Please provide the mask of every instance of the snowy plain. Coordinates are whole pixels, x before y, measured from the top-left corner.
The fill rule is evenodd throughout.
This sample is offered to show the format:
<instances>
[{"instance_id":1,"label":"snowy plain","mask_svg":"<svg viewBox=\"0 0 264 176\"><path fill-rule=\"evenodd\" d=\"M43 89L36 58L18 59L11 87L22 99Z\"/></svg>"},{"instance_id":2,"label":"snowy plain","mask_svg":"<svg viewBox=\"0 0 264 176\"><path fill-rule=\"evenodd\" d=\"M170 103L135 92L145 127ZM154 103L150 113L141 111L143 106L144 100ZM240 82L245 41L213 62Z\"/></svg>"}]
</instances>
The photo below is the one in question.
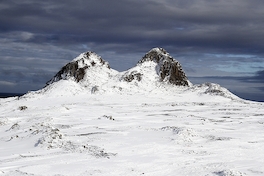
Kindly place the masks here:
<instances>
[{"instance_id":1,"label":"snowy plain","mask_svg":"<svg viewBox=\"0 0 264 176\"><path fill-rule=\"evenodd\" d=\"M152 62L148 62L142 67L135 67L126 72L120 73L114 70L106 70L102 67L93 67L86 75L85 82L76 82L70 79L56 82L38 91L31 92L21 97L4 98L0 99L0 175L11 176L23 175L38 176L66 176L75 175L79 176L94 175L147 175L151 176L172 175L227 176L264 175L264 103L243 100L216 84L209 83L184 87L159 82L154 74L155 66ZM122 76L136 70L144 74L143 79L139 82L135 80L131 82L120 81Z\"/></svg>"}]
</instances>

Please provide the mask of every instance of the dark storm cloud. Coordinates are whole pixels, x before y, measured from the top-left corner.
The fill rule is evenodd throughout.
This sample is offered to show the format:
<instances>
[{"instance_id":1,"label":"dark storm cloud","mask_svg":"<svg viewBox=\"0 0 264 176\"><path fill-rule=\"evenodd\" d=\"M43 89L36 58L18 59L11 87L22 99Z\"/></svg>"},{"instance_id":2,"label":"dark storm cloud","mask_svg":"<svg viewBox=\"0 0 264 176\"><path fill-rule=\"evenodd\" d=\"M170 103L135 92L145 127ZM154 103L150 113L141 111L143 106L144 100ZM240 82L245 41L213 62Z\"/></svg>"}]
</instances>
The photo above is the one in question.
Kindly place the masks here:
<instances>
[{"instance_id":1,"label":"dark storm cloud","mask_svg":"<svg viewBox=\"0 0 264 176\"><path fill-rule=\"evenodd\" d=\"M264 84L264 70L260 70L262 71L258 71L256 74L255 79L258 80L262 81Z\"/></svg>"},{"instance_id":2,"label":"dark storm cloud","mask_svg":"<svg viewBox=\"0 0 264 176\"><path fill-rule=\"evenodd\" d=\"M7 76L14 77L18 79L24 78L25 77L24 73L20 71L14 70L2 69L4 70L1 70L0 74L3 76Z\"/></svg>"},{"instance_id":3,"label":"dark storm cloud","mask_svg":"<svg viewBox=\"0 0 264 176\"><path fill-rule=\"evenodd\" d=\"M74 1L49 1L37 2L28 0L26 1L11 1L1 5L0 29L7 32L14 31L29 31L35 35L28 41L35 42L49 42L68 43L93 42L98 44L117 43L128 43L133 44L138 43L138 50L142 47L148 48L159 44L177 47L194 47L203 51L205 47L214 51L218 51L222 49L229 50L230 52L251 53L262 53L264 48L263 39L264 34L263 27L264 22L262 21L264 2L260 1L232 0L234 1L208 1L204 0L196 1L167 1L162 2L154 1L108 0L96 1L95 0L85 1L80 0Z\"/></svg>"},{"instance_id":4,"label":"dark storm cloud","mask_svg":"<svg viewBox=\"0 0 264 176\"><path fill-rule=\"evenodd\" d=\"M241 77L242 76L237 77L233 76L213 76L203 77L205 78L217 80L217 79L222 80L220 79L225 80L234 80L242 82L255 83L262 83L264 87L264 70L261 71L258 71L254 74L256 75L251 76L247 76Z\"/></svg>"},{"instance_id":5,"label":"dark storm cloud","mask_svg":"<svg viewBox=\"0 0 264 176\"><path fill-rule=\"evenodd\" d=\"M248 82L259 83L263 83L263 87L264 85L264 70L260 70L262 71L257 71L255 75L251 77L247 77L240 79L243 81Z\"/></svg>"},{"instance_id":6,"label":"dark storm cloud","mask_svg":"<svg viewBox=\"0 0 264 176\"><path fill-rule=\"evenodd\" d=\"M243 76L245 77L239 76L208 76L202 77L202 78L217 80L233 80L243 82L248 82L263 83L263 87L264 85L264 70L260 71L258 71L254 74L256 75L250 76ZM191 77L194 79L197 77Z\"/></svg>"}]
</instances>

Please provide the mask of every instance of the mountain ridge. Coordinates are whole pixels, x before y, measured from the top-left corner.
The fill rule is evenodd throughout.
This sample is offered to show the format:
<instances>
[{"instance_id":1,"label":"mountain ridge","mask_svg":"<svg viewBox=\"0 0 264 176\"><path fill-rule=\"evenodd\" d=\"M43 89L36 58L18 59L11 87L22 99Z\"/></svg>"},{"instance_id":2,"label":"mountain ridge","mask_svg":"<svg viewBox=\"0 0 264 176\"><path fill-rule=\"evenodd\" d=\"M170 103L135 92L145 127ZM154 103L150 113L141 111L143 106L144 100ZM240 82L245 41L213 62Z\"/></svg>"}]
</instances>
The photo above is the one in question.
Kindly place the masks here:
<instances>
[{"instance_id":1,"label":"mountain ridge","mask_svg":"<svg viewBox=\"0 0 264 176\"><path fill-rule=\"evenodd\" d=\"M190 86L190 83L179 62L171 56L169 54L165 49L161 48L153 48L147 53L139 60L136 66L124 72L125 74L121 76L120 81L124 81L131 82L134 80L141 81L144 75L142 72L145 66L144 62L151 62L155 63L154 65L157 75L153 72L154 75L159 77L159 82L167 82L174 85L183 86ZM89 51L84 53L83 53L61 68L51 80L46 83L47 86L55 82L62 80L67 80L71 79L77 82L83 81L82 82L89 81L86 75L89 75L89 72L95 68L101 67L105 72L118 72L115 70L111 69L109 63L104 60L98 55L95 52ZM135 72L135 67L143 67L136 71ZM129 70L134 70L134 71L129 74ZM99 72L95 77L102 73Z\"/></svg>"},{"instance_id":2,"label":"mountain ridge","mask_svg":"<svg viewBox=\"0 0 264 176\"><path fill-rule=\"evenodd\" d=\"M182 68L180 63L175 59L163 48L153 48L142 57L135 66L123 72L119 72L111 68L108 62L104 60L94 52L89 51L81 54L68 63L51 79L43 89L35 92L31 92L23 97L29 97L33 94L39 94L57 96L70 96L78 94L129 94L127 95L141 94L145 96L156 96L156 94L171 95L176 94L183 98L186 95L192 94L193 99L199 99L200 96L207 96L209 101L214 96L235 100L240 100L240 98L230 92L225 88L213 83L208 83L193 85L188 79Z\"/></svg>"}]
</instances>

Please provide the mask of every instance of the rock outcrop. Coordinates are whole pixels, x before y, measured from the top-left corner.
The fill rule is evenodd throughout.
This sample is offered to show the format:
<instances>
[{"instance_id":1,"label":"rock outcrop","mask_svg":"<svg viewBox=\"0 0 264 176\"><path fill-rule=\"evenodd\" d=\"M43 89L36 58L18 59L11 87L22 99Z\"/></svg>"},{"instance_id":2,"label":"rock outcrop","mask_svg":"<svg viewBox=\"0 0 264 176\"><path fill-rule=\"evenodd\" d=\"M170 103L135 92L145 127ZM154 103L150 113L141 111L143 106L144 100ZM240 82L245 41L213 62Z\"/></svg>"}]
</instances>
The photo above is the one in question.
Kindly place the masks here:
<instances>
[{"instance_id":1,"label":"rock outcrop","mask_svg":"<svg viewBox=\"0 0 264 176\"><path fill-rule=\"evenodd\" d=\"M135 72L137 71L132 71L132 72L128 74L124 74L122 78L124 81L131 82L134 80L141 81L142 79L143 74L141 73Z\"/></svg>"},{"instance_id":2,"label":"rock outcrop","mask_svg":"<svg viewBox=\"0 0 264 176\"><path fill-rule=\"evenodd\" d=\"M77 58L67 64L61 68L61 70L49 81L45 84L47 85L51 84L60 80L74 79L77 82L81 81L84 77L86 73L87 70L89 70L89 68L98 66L102 66L107 68L110 69L110 67L108 63L95 53L90 51L88 52L80 54Z\"/></svg>"},{"instance_id":3,"label":"rock outcrop","mask_svg":"<svg viewBox=\"0 0 264 176\"><path fill-rule=\"evenodd\" d=\"M167 81L172 84L180 86L189 86L188 80L179 62L169 55L169 54L165 49L161 48L154 48L148 52L138 63L139 64L141 64L145 62L150 61L157 63L157 71L160 77L160 81Z\"/></svg>"}]
</instances>

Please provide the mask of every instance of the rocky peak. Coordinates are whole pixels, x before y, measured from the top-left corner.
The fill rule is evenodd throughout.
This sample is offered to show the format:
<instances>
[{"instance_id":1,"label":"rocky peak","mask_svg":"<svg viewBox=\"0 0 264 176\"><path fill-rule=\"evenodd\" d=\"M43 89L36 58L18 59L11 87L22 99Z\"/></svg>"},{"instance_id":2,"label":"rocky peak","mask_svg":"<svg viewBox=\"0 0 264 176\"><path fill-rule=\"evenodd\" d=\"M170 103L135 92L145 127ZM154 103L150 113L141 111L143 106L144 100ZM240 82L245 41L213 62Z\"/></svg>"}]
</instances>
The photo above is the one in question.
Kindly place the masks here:
<instances>
[{"instance_id":1,"label":"rocky peak","mask_svg":"<svg viewBox=\"0 0 264 176\"><path fill-rule=\"evenodd\" d=\"M183 86L189 86L188 80L179 62L169 55L169 54L165 49L161 48L153 48L147 53L143 57L138 63L138 65L139 65L145 62L150 61L157 63L157 70L161 81L168 81L172 84Z\"/></svg>"},{"instance_id":2,"label":"rocky peak","mask_svg":"<svg viewBox=\"0 0 264 176\"><path fill-rule=\"evenodd\" d=\"M138 62L137 66L130 69L124 73L118 75L121 77L118 79L128 82L135 82L133 81L142 82L155 81L168 82L175 85L182 86L189 86L189 82L179 62L169 55L167 51L162 48L153 48ZM85 86L92 85L98 85L106 82L113 81L108 79L113 79L117 73L115 70L110 69L109 64L94 52L88 51L90 52L83 53L61 68L59 72L49 81L45 85L49 85L60 80L73 80L80 83Z\"/></svg>"},{"instance_id":3,"label":"rocky peak","mask_svg":"<svg viewBox=\"0 0 264 176\"><path fill-rule=\"evenodd\" d=\"M161 60L168 58L171 60L173 59L165 49L161 48L154 48L152 49L147 53L143 57L138 63L142 63L146 61L153 61L157 63L160 63Z\"/></svg>"},{"instance_id":4,"label":"rocky peak","mask_svg":"<svg viewBox=\"0 0 264 176\"><path fill-rule=\"evenodd\" d=\"M81 81L84 77L86 73L87 70L93 67L99 67L97 66L105 67L109 69L110 69L110 67L108 63L95 53L90 51L89 52L83 53L81 54L70 62L65 65L61 69L51 80L46 83L48 85L63 79L64 80L70 79L74 79L77 82Z\"/></svg>"}]
</instances>

